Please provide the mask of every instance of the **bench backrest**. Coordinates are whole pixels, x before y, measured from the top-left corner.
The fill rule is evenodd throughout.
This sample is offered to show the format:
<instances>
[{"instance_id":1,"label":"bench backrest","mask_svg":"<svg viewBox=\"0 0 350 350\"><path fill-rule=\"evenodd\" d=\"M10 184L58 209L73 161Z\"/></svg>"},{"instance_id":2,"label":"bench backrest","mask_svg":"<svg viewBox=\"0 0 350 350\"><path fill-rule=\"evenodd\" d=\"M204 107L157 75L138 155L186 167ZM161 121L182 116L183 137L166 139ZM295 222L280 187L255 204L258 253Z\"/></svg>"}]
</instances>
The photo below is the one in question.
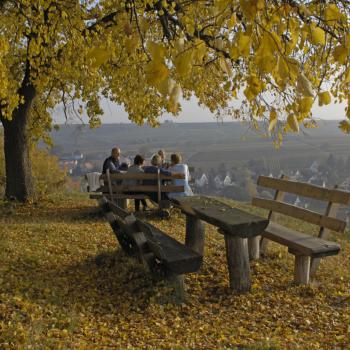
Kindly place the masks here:
<instances>
[{"instance_id":1,"label":"bench backrest","mask_svg":"<svg viewBox=\"0 0 350 350\"><path fill-rule=\"evenodd\" d=\"M323 237L327 234L327 229L339 232L344 232L346 225L345 221L336 218L336 213L339 205L350 205L350 192L340 190L336 187L332 189L325 188L307 183L298 182L290 180L284 175L279 179L264 176L260 176L257 183L258 185L276 190L274 199L253 198L252 205L269 210L269 220L276 221L277 213L283 214L292 217L320 226L319 237ZM302 208L289 204L283 202L286 192L300 196L328 202L325 213L321 214L314 211Z\"/></svg>"},{"instance_id":2,"label":"bench backrest","mask_svg":"<svg viewBox=\"0 0 350 350\"><path fill-rule=\"evenodd\" d=\"M176 193L184 192L184 186L168 185L162 185L164 180L170 181L176 179L184 179L186 175L182 174L162 175L159 170L156 174L142 173L124 173L110 174L108 168L106 174L101 175L100 179L105 181L105 185L100 188L100 191L106 193L108 192L112 199L114 195L125 193L127 192L148 193L157 193L158 197L158 202L162 201L161 200L161 193L171 193L178 192ZM154 185L147 185L141 184L127 185L123 184L123 180L135 180L139 181L148 180L153 180L157 183ZM121 182L121 184L116 185L112 183L115 181Z\"/></svg>"}]
</instances>

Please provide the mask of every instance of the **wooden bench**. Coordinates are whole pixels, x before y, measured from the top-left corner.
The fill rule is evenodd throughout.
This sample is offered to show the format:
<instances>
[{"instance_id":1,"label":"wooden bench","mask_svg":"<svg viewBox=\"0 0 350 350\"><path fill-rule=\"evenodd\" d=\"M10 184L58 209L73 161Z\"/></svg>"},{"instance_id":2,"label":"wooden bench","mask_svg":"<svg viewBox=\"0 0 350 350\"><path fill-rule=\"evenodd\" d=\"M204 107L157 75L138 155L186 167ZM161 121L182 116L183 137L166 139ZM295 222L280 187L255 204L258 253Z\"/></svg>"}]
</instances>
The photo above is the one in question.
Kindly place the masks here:
<instances>
[{"instance_id":1,"label":"wooden bench","mask_svg":"<svg viewBox=\"0 0 350 350\"><path fill-rule=\"evenodd\" d=\"M98 199L103 196L118 204L122 209L127 209L127 199L145 199L152 200L149 194L152 193L157 193L157 203L160 209L170 208L170 201L164 198L163 194L184 192L184 186L175 186L170 183L165 183L177 179L184 179L184 174L173 174L169 176L164 175L159 172L155 174L141 173L124 173L110 174L108 170L106 174L102 174L100 179L104 181L105 185L98 189L96 194L89 196L93 199ZM141 184L131 185L123 184L123 180L132 180L139 181ZM142 182L147 181L156 181L156 185L146 185Z\"/></svg>"},{"instance_id":2,"label":"wooden bench","mask_svg":"<svg viewBox=\"0 0 350 350\"><path fill-rule=\"evenodd\" d=\"M305 284L309 283L310 276L314 277L321 258L338 254L340 250L340 246L334 242L325 240L330 229L339 232L344 232L347 224L341 220L336 218L336 213L339 205L350 205L350 192L342 191L336 188L332 189L325 188L306 183L302 183L289 180L285 175L278 179L264 176L260 176L257 185L276 190L275 195L273 200L269 199L253 198L252 205L269 210L268 218L270 222L264 233L261 242L261 252L265 252L268 240L274 241L288 247L288 251L295 256L294 279L295 283L300 284ZM319 226L319 232L317 237L296 231L296 230L284 227L276 222L278 218L279 214L281 214L298 219ZM321 201L325 201L328 203L324 214L302 208L283 202L286 193L288 193Z\"/></svg>"},{"instance_id":3,"label":"wooden bench","mask_svg":"<svg viewBox=\"0 0 350 350\"><path fill-rule=\"evenodd\" d=\"M184 293L184 274L195 272L199 270L204 257L152 225L141 220L116 205L104 197L99 200L100 206L106 218L110 224L122 249L129 255L136 257L148 267L153 277L158 279L165 278L172 280L176 285L176 290L179 297L183 299Z\"/></svg>"}]
</instances>

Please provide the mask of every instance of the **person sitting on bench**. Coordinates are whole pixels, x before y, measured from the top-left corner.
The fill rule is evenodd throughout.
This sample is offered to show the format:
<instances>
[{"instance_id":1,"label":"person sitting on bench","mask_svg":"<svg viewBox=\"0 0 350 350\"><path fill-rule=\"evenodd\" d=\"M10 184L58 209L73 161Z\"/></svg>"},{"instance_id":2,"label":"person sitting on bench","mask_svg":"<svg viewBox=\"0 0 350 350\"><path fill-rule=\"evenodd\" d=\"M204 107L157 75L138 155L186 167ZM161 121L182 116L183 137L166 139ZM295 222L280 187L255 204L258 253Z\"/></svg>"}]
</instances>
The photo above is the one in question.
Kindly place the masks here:
<instances>
[{"instance_id":1,"label":"person sitting on bench","mask_svg":"<svg viewBox=\"0 0 350 350\"><path fill-rule=\"evenodd\" d=\"M158 154L154 154L151 160L151 166L147 166L143 168L145 173L153 174L157 174L159 170L159 173L165 175L170 176L171 172L162 168L161 167L161 158ZM157 186L157 180L144 180L143 183L144 185ZM157 192L151 192L149 195L153 202L158 202L158 196ZM162 198L160 199L166 199L166 197L164 193L161 194Z\"/></svg>"},{"instance_id":2,"label":"person sitting on bench","mask_svg":"<svg viewBox=\"0 0 350 350\"><path fill-rule=\"evenodd\" d=\"M134 164L132 165L128 168L127 173L144 173L143 167L144 163L144 158L140 155L136 155L134 159ZM148 209L147 203L145 199L136 199L134 200L135 204L135 212L140 211L140 203L142 203L143 207L143 211L149 210ZM140 185L142 181L141 180L131 179L125 179L122 184L125 185L129 185L131 186L136 185ZM131 193L129 194L135 194L133 193L129 192Z\"/></svg>"},{"instance_id":3,"label":"person sitting on bench","mask_svg":"<svg viewBox=\"0 0 350 350\"><path fill-rule=\"evenodd\" d=\"M166 163L166 154L164 150L162 149L160 149L157 153L161 158L161 168L163 168L167 169L170 165L167 161Z\"/></svg>"},{"instance_id":4,"label":"person sitting on bench","mask_svg":"<svg viewBox=\"0 0 350 350\"><path fill-rule=\"evenodd\" d=\"M121 152L119 147L114 147L111 152L111 156L105 159L103 166L102 174L106 174L108 168L111 174L119 173L120 171L120 161L119 159Z\"/></svg>"},{"instance_id":5,"label":"person sitting on bench","mask_svg":"<svg viewBox=\"0 0 350 350\"><path fill-rule=\"evenodd\" d=\"M168 197L171 198L187 196L192 196L193 194L191 187L189 185L190 176L188 166L189 165L181 163L182 161L181 155L177 153L171 155L171 163L169 169L173 174L175 173L179 173L185 175L185 179L173 179L172 181L172 185L179 186L184 186L184 192L170 193L168 193Z\"/></svg>"}]
</instances>

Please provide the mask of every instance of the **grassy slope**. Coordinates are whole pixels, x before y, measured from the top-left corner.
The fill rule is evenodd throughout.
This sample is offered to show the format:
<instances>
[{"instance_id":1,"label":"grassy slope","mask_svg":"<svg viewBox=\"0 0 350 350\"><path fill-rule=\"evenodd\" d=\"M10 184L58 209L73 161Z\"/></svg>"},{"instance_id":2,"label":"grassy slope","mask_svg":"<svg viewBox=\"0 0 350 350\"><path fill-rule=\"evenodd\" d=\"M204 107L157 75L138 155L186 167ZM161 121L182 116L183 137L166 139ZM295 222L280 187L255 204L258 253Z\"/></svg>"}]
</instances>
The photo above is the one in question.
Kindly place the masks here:
<instances>
[{"instance_id":1,"label":"grassy slope","mask_svg":"<svg viewBox=\"0 0 350 350\"><path fill-rule=\"evenodd\" d=\"M343 249L340 255L326 259L321 266L318 281L323 282L306 287L297 287L292 285L293 258L282 248L272 244L270 258L252 263L253 286L252 292L246 295L235 295L229 292L223 239L212 226L207 228L206 256L202 272L186 277L189 298L187 304L175 305L168 303L171 299L171 289L162 283L154 284L142 266L121 252L110 228L96 211L96 203L81 196L72 196L67 198L30 207L11 207L3 204L0 209L0 348L68 349L137 348L212 349L261 344L261 349L273 344L277 348L306 349L350 349L350 303L348 298L350 291L350 242L342 236L332 237L341 243ZM184 219L178 212L174 212L170 221L152 221L158 226L179 239L184 241ZM299 225L299 229L309 231L308 225ZM295 227L294 221L287 223ZM248 205L243 208L252 210Z\"/></svg>"}]
</instances>

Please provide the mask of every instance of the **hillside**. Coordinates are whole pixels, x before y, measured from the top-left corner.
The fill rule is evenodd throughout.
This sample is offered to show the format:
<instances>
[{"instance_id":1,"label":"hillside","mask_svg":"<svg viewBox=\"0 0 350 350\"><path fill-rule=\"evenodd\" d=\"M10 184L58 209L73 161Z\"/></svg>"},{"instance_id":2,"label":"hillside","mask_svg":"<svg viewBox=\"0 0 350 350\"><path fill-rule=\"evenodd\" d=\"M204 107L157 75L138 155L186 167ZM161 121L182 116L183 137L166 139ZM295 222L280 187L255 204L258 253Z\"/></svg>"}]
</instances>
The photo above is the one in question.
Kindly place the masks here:
<instances>
[{"instance_id":1,"label":"hillside","mask_svg":"<svg viewBox=\"0 0 350 350\"><path fill-rule=\"evenodd\" d=\"M235 295L229 292L223 239L212 226L207 228L207 240L204 266L200 272L186 277L188 299L185 304L177 305L170 304L172 292L164 283L155 284L141 265L121 252L111 229L97 211L95 202L80 194L40 203L30 207L2 204L0 210L0 330L0 349L103 349L107 348L188 349L307 349L349 349L350 325L350 243L346 236L333 236L344 248L339 256L329 258L321 266L317 283L307 287L292 286L292 256L280 247L272 245L269 258L252 263L253 283L252 292L246 295ZM153 223L180 240L184 241L184 218L179 212L173 211L170 221L153 219ZM298 223L298 229L309 231L309 226ZM287 221L289 225L295 226L296 222ZM252 210L249 206L241 204L245 209Z\"/></svg>"},{"instance_id":2,"label":"hillside","mask_svg":"<svg viewBox=\"0 0 350 350\"><path fill-rule=\"evenodd\" d=\"M338 157L347 157L350 144L350 138L339 131L337 121L319 121L319 128L305 130L298 135L287 135L281 150L276 150L270 140L264 138L249 130L249 127L238 122L212 123L166 123L155 129L148 126L141 127L131 124L104 124L99 129L90 130L87 126L77 125L63 125L58 132L53 132L52 135L55 145L60 147L61 152L71 153L79 149L88 159L102 161L109 153L111 148L116 145L120 146L125 155L134 155L139 152L150 155L161 147L170 152L179 151L192 166L199 167L205 170L218 167L223 161L228 168L239 165L250 160L263 160L272 168L296 168L310 165L310 159L317 160L324 159L331 153Z\"/></svg>"}]
</instances>

